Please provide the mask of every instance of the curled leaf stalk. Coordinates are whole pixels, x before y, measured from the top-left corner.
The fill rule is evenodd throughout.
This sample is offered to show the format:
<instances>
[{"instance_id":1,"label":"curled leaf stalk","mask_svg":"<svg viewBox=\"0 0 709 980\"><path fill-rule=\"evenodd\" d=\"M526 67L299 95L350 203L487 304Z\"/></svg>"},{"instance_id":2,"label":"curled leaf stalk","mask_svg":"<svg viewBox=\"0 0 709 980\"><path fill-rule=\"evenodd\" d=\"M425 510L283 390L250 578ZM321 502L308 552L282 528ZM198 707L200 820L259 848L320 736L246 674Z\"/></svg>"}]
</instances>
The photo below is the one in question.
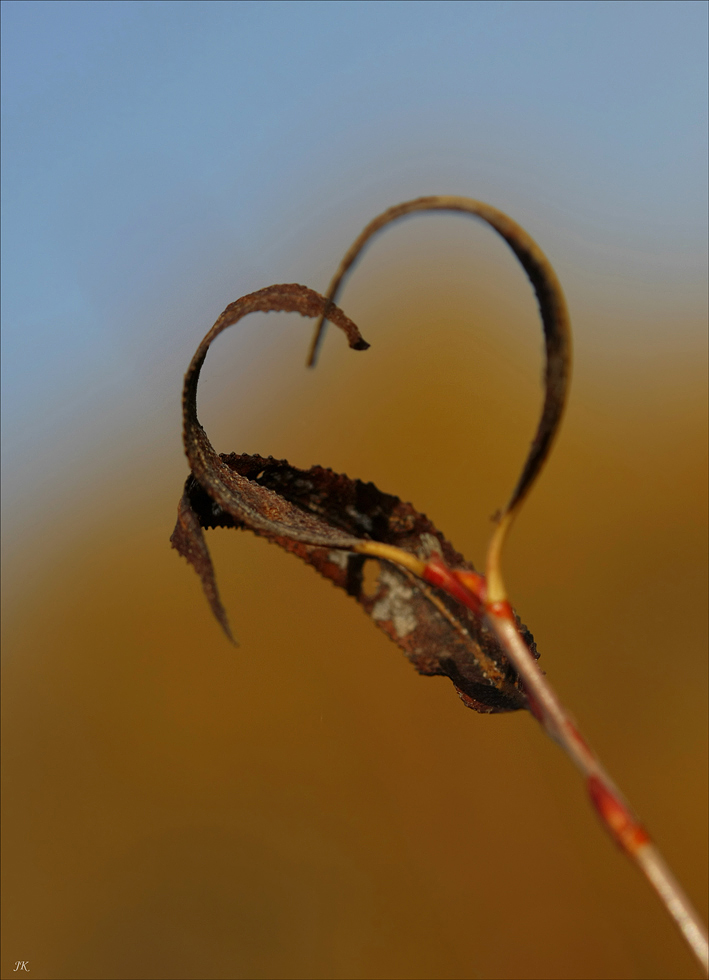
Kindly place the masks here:
<instances>
[{"instance_id":1,"label":"curled leaf stalk","mask_svg":"<svg viewBox=\"0 0 709 980\"><path fill-rule=\"evenodd\" d=\"M703 969L709 975L707 934L703 922L646 831L566 711L526 642L507 596L501 565L502 552L510 527L547 458L559 427L568 394L571 362L570 321L563 292L550 263L530 236L507 216L488 205L466 198L440 196L414 200L389 209L371 222L348 251L328 288L327 299L333 303L347 274L373 236L392 221L418 211L440 210L466 212L487 222L504 238L526 271L536 293L545 336L545 398L536 433L519 479L505 508L499 516L488 547L485 577L458 572L435 560L427 563L369 544L364 546L368 553L399 563L427 582L432 583L483 616L522 681L530 709L549 736L564 749L584 777L591 803L616 844L634 861L658 895ZM318 320L307 363L314 365L323 335L327 313Z\"/></svg>"}]
</instances>

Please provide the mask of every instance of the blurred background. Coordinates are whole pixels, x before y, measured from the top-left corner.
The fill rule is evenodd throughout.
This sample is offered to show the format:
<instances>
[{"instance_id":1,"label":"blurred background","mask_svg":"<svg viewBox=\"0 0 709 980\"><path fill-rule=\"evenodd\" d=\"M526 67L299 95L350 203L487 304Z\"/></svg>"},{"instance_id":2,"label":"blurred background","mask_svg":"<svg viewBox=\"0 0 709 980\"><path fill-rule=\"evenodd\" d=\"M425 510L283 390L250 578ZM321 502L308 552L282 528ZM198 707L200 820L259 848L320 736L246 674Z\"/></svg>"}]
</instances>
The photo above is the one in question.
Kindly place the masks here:
<instances>
[{"instance_id":1,"label":"blurred background","mask_svg":"<svg viewBox=\"0 0 709 980\"><path fill-rule=\"evenodd\" d=\"M535 635L546 672L706 916L706 49L707 5L697 2L3 2L3 360L4 942L2 977L24 959L35 978L672 978L700 975L653 895L597 825L572 766L526 713L481 717L463 707L447 678L421 678L354 604L296 559L243 532L209 532L218 579L240 647L232 649L211 617L195 575L168 545L186 468L181 446L180 381L197 343L228 302L271 283L296 281L324 291L340 257L365 224L385 207L422 194L460 194L482 199L509 213L539 241L564 284L576 335L571 404L555 451L509 540L506 577L516 607ZM480 566L493 513L510 495L541 405L541 336L532 291L507 248L487 227L461 216L423 215L394 226L370 247L340 299L373 347L357 354L331 328L316 372L303 366L312 324L294 315L253 316L219 338L204 367L199 414L216 448L331 466L411 501Z\"/></svg>"}]
</instances>

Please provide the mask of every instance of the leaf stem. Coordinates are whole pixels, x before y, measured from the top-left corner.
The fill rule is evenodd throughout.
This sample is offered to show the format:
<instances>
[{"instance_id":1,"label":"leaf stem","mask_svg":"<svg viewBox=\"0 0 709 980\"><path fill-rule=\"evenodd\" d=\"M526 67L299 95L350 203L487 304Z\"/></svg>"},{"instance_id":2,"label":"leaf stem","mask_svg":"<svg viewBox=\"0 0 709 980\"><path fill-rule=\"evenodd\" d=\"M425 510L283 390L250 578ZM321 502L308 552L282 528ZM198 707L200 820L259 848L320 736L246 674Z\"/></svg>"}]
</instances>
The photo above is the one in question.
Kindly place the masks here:
<instances>
[{"instance_id":1,"label":"leaf stem","mask_svg":"<svg viewBox=\"0 0 709 980\"><path fill-rule=\"evenodd\" d=\"M514 612L508 600L491 594L488 581L482 575L450 569L438 556L425 563L401 549L375 542L365 542L357 550L400 565L439 588L477 613L482 612L486 623L496 636L504 652L522 680L531 711L548 735L562 747L584 777L591 802L601 821L615 842L639 868L657 894L707 976L709 976L709 959L707 933L700 917L644 828L578 729L540 668L520 632ZM499 554L505 530L493 536L488 557L498 574L497 588L505 593L499 569Z\"/></svg>"},{"instance_id":2,"label":"leaf stem","mask_svg":"<svg viewBox=\"0 0 709 980\"><path fill-rule=\"evenodd\" d=\"M709 958L707 934L702 920L647 833L617 789L595 754L582 737L528 648L518 629L512 608L507 601L487 603L485 618L511 662L522 678L533 713L547 733L566 751L585 779L591 801L605 827L618 845L638 867L652 886L704 971L709 977Z\"/></svg>"},{"instance_id":3,"label":"leaf stem","mask_svg":"<svg viewBox=\"0 0 709 980\"><path fill-rule=\"evenodd\" d=\"M438 556L425 563L399 548L372 541L360 543L355 550L403 566L425 581L439 588L477 613L482 613L487 624L496 636L504 652L522 680L531 711L547 734L564 749L584 777L591 802L601 821L614 841L639 868L657 894L707 976L709 976L709 959L707 933L701 918L640 822L577 727L539 666L520 632L514 612L508 600L491 594L489 579L475 573L450 569ZM491 542L488 558L497 572L497 589L504 595L504 587L499 570L499 554L505 533L501 522Z\"/></svg>"}]
</instances>

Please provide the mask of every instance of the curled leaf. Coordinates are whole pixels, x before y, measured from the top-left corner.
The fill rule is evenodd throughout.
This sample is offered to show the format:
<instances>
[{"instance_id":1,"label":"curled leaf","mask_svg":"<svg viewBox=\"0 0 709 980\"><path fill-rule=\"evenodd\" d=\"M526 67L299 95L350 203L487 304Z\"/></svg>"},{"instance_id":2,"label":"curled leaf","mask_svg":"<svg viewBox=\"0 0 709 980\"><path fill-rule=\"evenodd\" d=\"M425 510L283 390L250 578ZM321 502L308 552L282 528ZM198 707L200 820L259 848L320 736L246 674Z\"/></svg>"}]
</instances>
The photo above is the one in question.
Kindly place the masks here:
<instances>
[{"instance_id":1,"label":"curled leaf","mask_svg":"<svg viewBox=\"0 0 709 980\"><path fill-rule=\"evenodd\" d=\"M355 325L333 304L304 286L292 285L268 287L230 304L200 344L186 375L183 392L184 444L191 470L180 504L171 543L196 569L214 614L230 638L231 633L218 590L203 530L214 527L234 527L251 530L298 556L355 598L378 626L400 646L420 673L449 675L467 705L485 713L526 708L526 699L516 674L480 617L394 563L381 562L374 586L365 585L364 566L369 559L358 550L375 541L398 548L425 561L437 554L452 566L473 571L424 515L373 486L317 466L305 471L268 457L217 454L198 420L196 405L198 377L211 343L218 334L250 312L287 310L313 317L327 309L329 318L345 333L352 348L363 349L367 347Z\"/></svg>"},{"instance_id":2,"label":"curled leaf","mask_svg":"<svg viewBox=\"0 0 709 980\"><path fill-rule=\"evenodd\" d=\"M304 471L268 457L216 454L197 418L196 395L200 370L213 338L251 311L293 311L319 319L309 361L314 363L326 319L342 329L354 349L368 348L354 323L333 303L344 277L373 235L396 219L421 210L463 211L484 219L508 242L528 274L538 298L546 342L545 401L537 432L519 481L502 516L488 556L486 594L505 599L499 571L499 551L510 521L543 464L557 429L565 401L570 359L568 316L560 286L542 251L516 223L492 207L466 198L430 197L408 202L388 210L370 223L345 256L325 297L297 284L272 286L241 298L223 312L198 348L186 374L183 393L184 445L192 473L186 484L171 543L196 568L215 616L231 638L227 618L220 600L203 528L230 526L251 530L299 556L338 586L354 596L371 618L400 646L420 673L449 675L467 705L482 712L514 710L529 706L518 676L480 610L455 600L457 586L437 588L444 580L424 573L439 560L456 574L474 571L423 514L373 486L319 467ZM365 553L378 555L376 584L365 586L364 565L375 560ZM516 620L531 651L537 657L532 637Z\"/></svg>"},{"instance_id":3,"label":"curled leaf","mask_svg":"<svg viewBox=\"0 0 709 980\"><path fill-rule=\"evenodd\" d=\"M228 624L216 590L212 566L201 528L234 527L250 529L301 558L356 600L377 625L398 645L421 674L450 676L466 704L482 712L508 711L526 707L526 700L517 678L496 641L479 616L462 606L444 592L429 586L395 563L377 561L355 550L365 542L376 541L399 548L425 561L440 555L448 566L474 571L426 517L396 497L382 492L374 486L318 466L302 470L270 457L230 454L219 457L222 464L238 477L249 481L265 503L275 496L281 509L286 505L317 520L318 524L332 529L333 539L348 539L353 547L308 543L301 534L297 536L236 518L231 511L221 508L193 476L187 480L172 543L197 569L214 613L228 633ZM364 574L367 562L377 577ZM532 636L525 634L533 648Z\"/></svg>"},{"instance_id":4,"label":"curled leaf","mask_svg":"<svg viewBox=\"0 0 709 980\"><path fill-rule=\"evenodd\" d=\"M568 312L561 287L551 265L539 247L523 228L502 212L485 203L464 197L436 195L416 199L391 207L371 221L349 249L339 266L327 290L327 300L332 303L320 317L316 326L307 363L314 367L324 335L325 325L347 274L375 235L396 220L418 212L443 211L466 213L485 221L505 240L520 262L532 283L537 297L544 331L546 360L544 383L545 395L541 418L523 470L503 513L513 512L525 497L548 454L559 425L567 397L571 358L571 335Z\"/></svg>"},{"instance_id":5,"label":"curled leaf","mask_svg":"<svg viewBox=\"0 0 709 980\"><path fill-rule=\"evenodd\" d=\"M326 300L312 290L296 284L271 286L243 297L227 307L200 344L186 373L183 390L183 439L186 453L193 475L210 496L214 504L253 530L285 535L308 543L342 547L356 543L354 539L295 507L274 493L229 468L214 450L197 418L196 395L200 371L211 343L222 331L250 313L278 311L295 312L311 317L319 315L326 307ZM361 350L369 348L356 327L338 308L331 305L328 311L331 319L345 333L352 348Z\"/></svg>"}]
</instances>

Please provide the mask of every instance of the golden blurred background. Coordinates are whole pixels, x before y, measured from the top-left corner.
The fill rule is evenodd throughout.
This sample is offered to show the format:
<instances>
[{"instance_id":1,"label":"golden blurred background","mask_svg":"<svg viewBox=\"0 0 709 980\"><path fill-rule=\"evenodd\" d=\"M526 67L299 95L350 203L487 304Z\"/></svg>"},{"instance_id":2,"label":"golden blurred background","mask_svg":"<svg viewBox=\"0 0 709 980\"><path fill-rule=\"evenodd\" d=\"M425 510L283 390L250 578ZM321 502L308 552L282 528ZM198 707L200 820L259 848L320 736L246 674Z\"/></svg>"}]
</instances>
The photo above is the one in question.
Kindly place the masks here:
<instances>
[{"instance_id":1,"label":"golden blurred background","mask_svg":"<svg viewBox=\"0 0 709 980\"><path fill-rule=\"evenodd\" d=\"M292 557L243 532L209 532L219 584L240 647L232 649L212 619L195 574L168 545L187 468L180 440L181 378L199 341L226 304L272 282L299 282L324 292L338 260L367 222L391 204L435 193L475 196L507 212L540 242L566 290L574 326L575 374L560 439L509 540L505 575L515 606L538 640L542 666L705 917L707 857L707 501L706 175L708 6L688 0L593 2L407 0L288 2L2 0L2 33L3 877L1 976L55 980L248 980L695 979L699 971L654 896L600 828L573 767L526 713L484 717L464 708L447 678L421 678L351 600ZM480 567L494 514L517 479L540 409L541 335L531 289L503 241L470 218L426 215L405 221L371 245L340 298L373 347L354 353L332 328L316 371L303 367L313 325L293 315L251 316L218 339L205 364L199 414L216 448L333 467L410 501Z\"/></svg>"},{"instance_id":2,"label":"golden blurred background","mask_svg":"<svg viewBox=\"0 0 709 980\"><path fill-rule=\"evenodd\" d=\"M675 978L700 975L657 901L598 825L572 766L526 713L483 717L464 708L447 678L421 678L353 602L296 560L246 532L209 531L218 580L240 647L232 649L212 619L195 575L168 545L186 467L179 451L179 372L174 376L173 435L127 461L119 481L97 469L50 528L41 522L18 543L4 620L4 973L24 958L36 978ZM535 635L545 671L706 916L706 375L703 321L686 311L680 324L644 308L634 334L599 302L576 303L568 296L577 330L571 404L556 448L508 543L507 578L514 604ZM319 462L410 500L480 567L493 513L509 494L534 430L540 403L541 336L531 289L504 246L475 222L437 216L401 224L372 246L339 301L373 346L356 354L331 327L317 371L303 368L311 324L294 315L253 316L218 339L205 367L199 414L217 450L272 454L304 467ZM211 324L195 323L192 349Z\"/></svg>"}]
</instances>

